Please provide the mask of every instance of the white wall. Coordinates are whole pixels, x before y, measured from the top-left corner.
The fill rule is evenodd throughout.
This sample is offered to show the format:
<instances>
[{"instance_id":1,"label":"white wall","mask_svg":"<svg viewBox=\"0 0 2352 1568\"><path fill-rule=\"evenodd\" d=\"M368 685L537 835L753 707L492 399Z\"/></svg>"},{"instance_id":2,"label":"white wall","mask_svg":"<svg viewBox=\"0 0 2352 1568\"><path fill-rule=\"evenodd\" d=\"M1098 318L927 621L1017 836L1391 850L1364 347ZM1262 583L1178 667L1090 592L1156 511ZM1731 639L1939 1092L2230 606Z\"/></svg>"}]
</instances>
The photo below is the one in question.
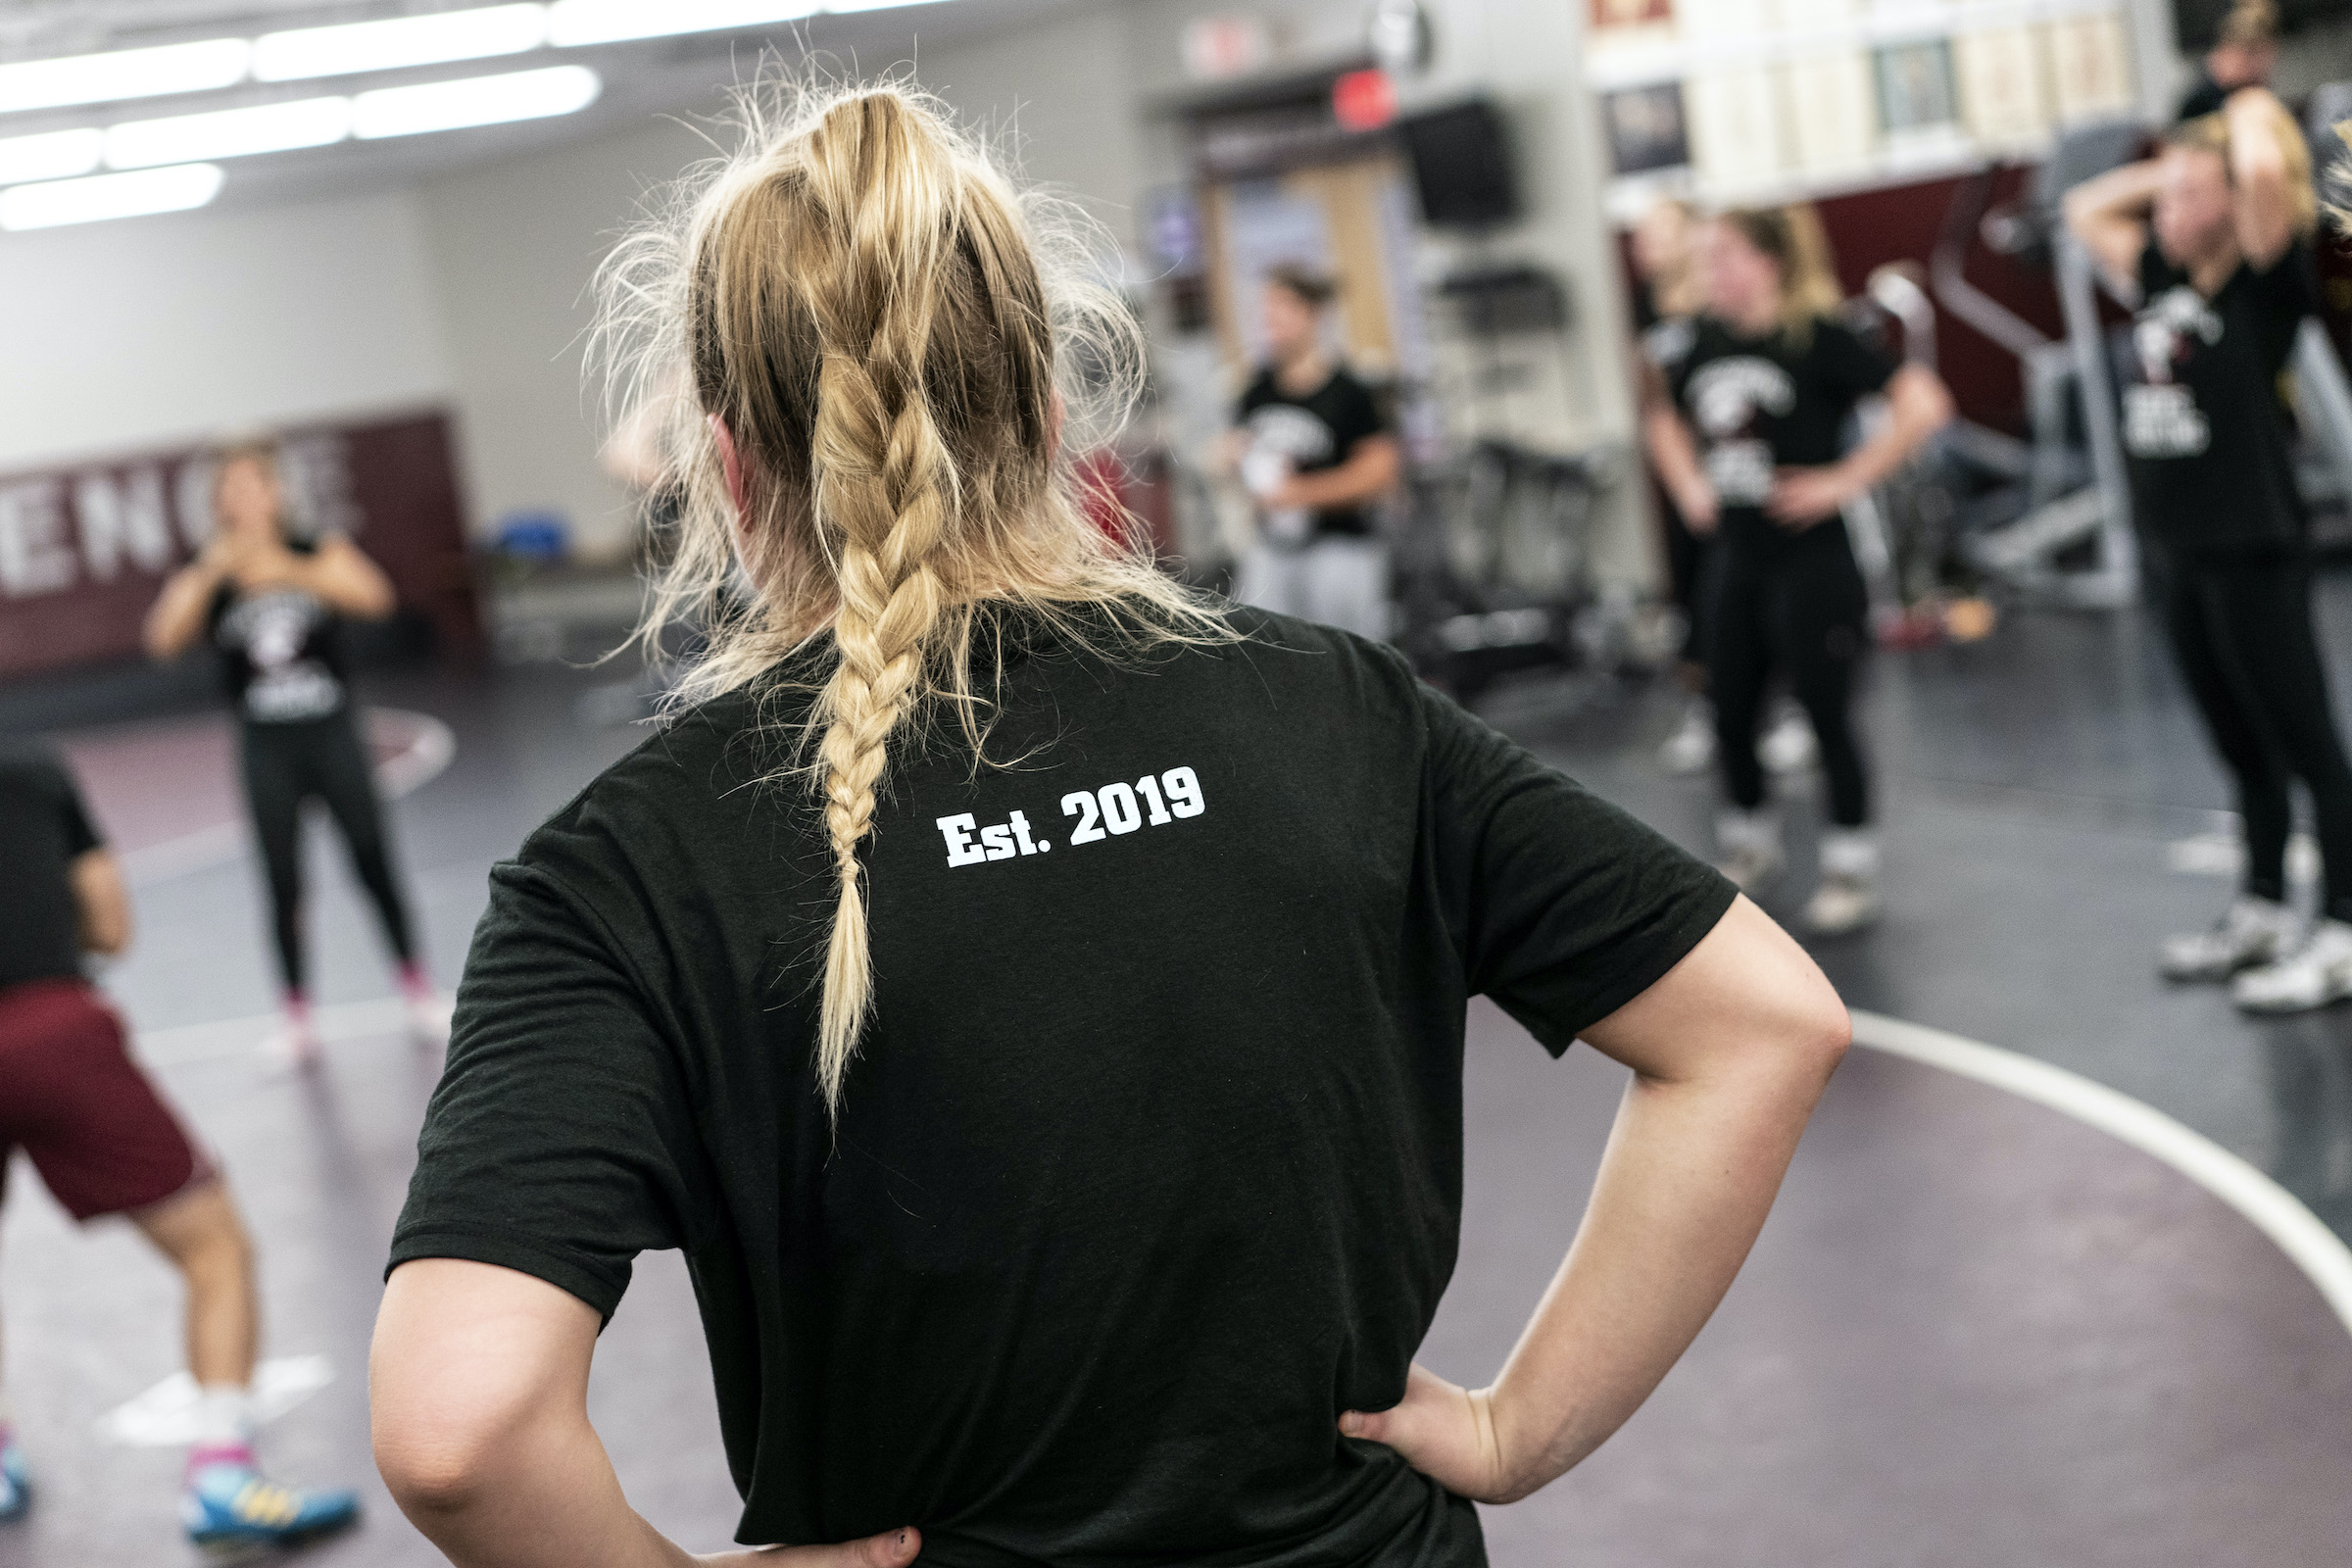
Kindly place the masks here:
<instances>
[{"instance_id":1,"label":"white wall","mask_svg":"<svg viewBox=\"0 0 2352 1568\"><path fill-rule=\"evenodd\" d=\"M442 400L453 380L417 202L406 192L350 200L0 235L0 467L21 468L59 459L175 444L237 426L409 407Z\"/></svg>"},{"instance_id":2,"label":"white wall","mask_svg":"<svg viewBox=\"0 0 2352 1568\"><path fill-rule=\"evenodd\" d=\"M579 143L428 184L417 193L435 285L449 335L454 396L461 421L461 463L474 526L486 532L512 512L551 510L566 515L583 550L604 554L626 549L634 522L627 493L604 478L595 463L601 428L600 397L582 378L585 335L594 320L590 286L596 268L646 193L709 150L680 125L663 123L629 136Z\"/></svg>"}]
</instances>

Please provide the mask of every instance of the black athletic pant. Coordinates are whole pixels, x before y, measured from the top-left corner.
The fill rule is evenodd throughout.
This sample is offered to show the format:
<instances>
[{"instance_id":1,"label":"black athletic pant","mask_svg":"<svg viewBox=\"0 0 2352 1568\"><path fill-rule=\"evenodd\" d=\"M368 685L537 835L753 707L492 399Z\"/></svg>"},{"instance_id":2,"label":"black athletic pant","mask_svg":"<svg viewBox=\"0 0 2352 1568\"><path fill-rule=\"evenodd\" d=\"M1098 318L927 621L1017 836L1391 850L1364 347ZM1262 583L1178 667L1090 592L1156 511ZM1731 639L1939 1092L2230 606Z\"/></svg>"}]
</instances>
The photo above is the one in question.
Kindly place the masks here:
<instances>
[{"instance_id":1,"label":"black athletic pant","mask_svg":"<svg viewBox=\"0 0 2352 1568\"><path fill-rule=\"evenodd\" d=\"M1859 827L1868 820L1868 782L1850 713L1856 670L1867 644L1867 592L1840 519L1834 517L1792 537L1760 539L1730 530L1712 552L1709 667L1721 761L1729 794L1736 806L1752 810L1765 800L1765 779L1756 749L1763 701L1771 674L1780 669L1812 723L1829 788L1831 820L1838 826Z\"/></svg>"},{"instance_id":2,"label":"black athletic pant","mask_svg":"<svg viewBox=\"0 0 2352 1568\"><path fill-rule=\"evenodd\" d=\"M2309 566L2299 553L2249 558L2153 559L2153 572L2182 673L2223 760L2235 778L2246 842L2246 892L2274 901L2286 897L2284 858L2292 820L2289 781L2300 777L2311 795L2326 870L2326 914L2352 921L2352 772L2335 722L2311 618Z\"/></svg>"},{"instance_id":3,"label":"black athletic pant","mask_svg":"<svg viewBox=\"0 0 2352 1568\"><path fill-rule=\"evenodd\" d=\"M373 902L388 944L404 963L414 956L409 915L391 868L387 835L366 750L348 711L323 718L291 723L243 724L243 770L249 809L268 872L274 933L282 977L289 992L306 989L300 809L305 799L319 798L341 830L354 870Z\"/></svg>"}]
</instances>

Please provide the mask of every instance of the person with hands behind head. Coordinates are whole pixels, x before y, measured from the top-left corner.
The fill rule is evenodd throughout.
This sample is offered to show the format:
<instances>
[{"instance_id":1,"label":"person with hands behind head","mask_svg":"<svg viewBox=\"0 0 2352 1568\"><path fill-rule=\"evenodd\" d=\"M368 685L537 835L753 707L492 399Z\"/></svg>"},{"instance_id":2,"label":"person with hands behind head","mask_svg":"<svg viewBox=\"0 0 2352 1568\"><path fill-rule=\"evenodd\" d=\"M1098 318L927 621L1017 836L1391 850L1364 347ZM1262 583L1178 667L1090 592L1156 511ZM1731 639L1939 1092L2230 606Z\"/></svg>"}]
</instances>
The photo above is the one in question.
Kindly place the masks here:
<instances>
[{"instance_id":1,"label":"person with hands behind head","mask_svg":"<svg viewBox=\"0 0 2352 1568\"><path fill-rule=\"evenodd\" d=\"M215 456L216 531L196 560L170 578L146 619L145 644L153 659L173 660L202 637L212 643L224 687L239 715L241 771L249 810L267 872L272 930L283 988L283 1025L272 1049L297 1065L317 1060L318 1045L311 1017L300 836L302 802L319 798L340 829L395 959L413 1029L421 1039L441 1039L446 1025L417 953L410 911L392 867L389 839L365 742L355 722L337 630L342 618L382 619L396 609L394 588L379 568L346 536L297 537L287 530L276 442L261 437L226 446Z\"/></svg>"},{"instance_id":2,"label":"person with hands behind head","mask_svg":"<svg viewBox=\"0 0 2352 1568\"><path fill-rule=\"evenodd\" d=\"M391 1260L370 1367L375 1455L401 1507L462 1568L602 1568L693 1561L632 1511L586 1408L596 1340L644 1250L679 1248L695 1282L746 1544L785 1545L759 1564L1281 1563L1297 1568L1481 1568L1477 1496L1519 1496L1568 1467L1625 1419L1713 1309L1754 1237L1849 1030L1836 994L1792 941L1712 870L1475 720L1374 640L1190 593L1087 518L1064 444L1087 451L1102 368L1143 364L1135 319L937 107L890 87L800 101L779 125L755 114L742 148L608 265L608 342L636 343L643 386L684 358L696 402L675 435L688 510L652 622L743 572L757 608L715 625L665 730L603 775L495 870ZM1458 1250L1467 1000L1491 995L1556 1055L1583 1038L1635 1069L1590 1212L1558 1280L1494 1390L1457 1396L1412 1371Z\"/></svg>"},{"instance_id":3,"label":"person with hands behind head","mask_svg":"<svg viewBox=\"0 0 2352 1568\"><path fill-rule=\"evenodd\" d=\"M1700 242L1706 303L1683 354L1664 368L1643 415L1644 441L1665 486L1689 527L1718 538L1710 612L1710 684L1718 730L1717 752L1729 802L1717 824L1724 871L1745 891L1761 887L1784 863L1779 823L1768 813L1756 731L1771 672L1783 668L1817 736L1831 799L1820 884L1807 908L1808 925L1822 935L1851 931L1876 916L1879 848L1871 827L1868 776L1851 714L1855 671L1870 640L1866 592L1840 510L1900 467L1951 415L1950 396L1933 370L1895 364L1836 318L1841 299L1815 216L1806 208L1731 211L1708 223ZM1876 435L1842 451L1846 425L1861 398L1884 392L1890 416Z\"/></svg>"},{"instance_id":4,"label":"person with hands behind head","mask_svg":"<svg viewBox=\"0 0 2352 1568\"><path fill-rule=\"evenodd\" d=\"M2159 956L2160 973L2173 980L2230 980L2237 1004L2255 1011L2300 1011L2352 994L2352 780L2313 625L2306 514L2294 471L2290 418L2278 390L2303 319L2318 308L2312 237L2318 219L2307 146L2294 119L2266 88L2233 91L2222 112L2174 127L2160 156L2083 181L2065 196L2065 219L2113 292L2135 310L2121 394L2120 426L2146 572L2185 681L2237 790L2247 853L2242 890L2213 929L2169 938ZM2286 902L2285 857L2296 777L2309 789L2325 870L2322 907L2310 930Z\"/></svg>"}]
</instances>

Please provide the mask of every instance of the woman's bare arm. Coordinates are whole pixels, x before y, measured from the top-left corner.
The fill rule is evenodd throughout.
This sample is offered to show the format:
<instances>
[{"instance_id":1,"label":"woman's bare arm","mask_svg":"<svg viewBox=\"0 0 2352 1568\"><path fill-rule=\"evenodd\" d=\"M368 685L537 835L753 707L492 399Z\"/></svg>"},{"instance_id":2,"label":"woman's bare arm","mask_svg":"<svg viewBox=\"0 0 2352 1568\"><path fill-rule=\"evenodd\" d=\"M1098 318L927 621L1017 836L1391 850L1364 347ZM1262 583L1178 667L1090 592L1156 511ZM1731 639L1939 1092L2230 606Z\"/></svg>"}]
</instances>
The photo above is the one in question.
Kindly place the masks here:
<instances>
[{"instance_id":1,"label":"woman's bare arm","mask_svg":"<svg viewBox=\"0 0 2352 1568\"><path fill-rule=\"evenodd\" d=\"M1694 438L1679 413L1661 397L1652 399L1642 413L1642 433L1645 447L1662 484L1690 531L1704 536L1715 531L1719 514L1718 500L1699 464Z\"/></svg>"},{"instance_id":2,"label":"woman's bare arm","mask_svg":"<svg viewBox=\"0 0 2352 1568\"><path fill-rule=\"evenodd\" d=\"M1453 1493L1497 1503L1524 1497L1578 1464L1629 1418L1685 1350L1722 1298L1759 1232L1814 1105L1850 1040L1847 1014L1828 982L1796 943L1743 897L1687 957L1647 991L1585 1033L1586 1041L1635 1070L1606 1149L1586 1213L1569 1252L1494 1384L1465 1391L1415 1365L1403 1402L1388 1411L1344 1415L1342 1433L1387 1444Z\"/></svg>"},{"instance_id":3,"label":"woman's bare arm","mask_svg":"<svg viewBox=\"0 0 2352 1568\"><path fill-rule=\"evenodd\" d=\"M224 579L225 570L219 553L208 550L201 558L172 575L148 612L142 630L142 641L150 657L162 662L175 658L200 635L214 596Z\"/></svg>"},{"instance_id":4,"label":"woman's bare arm","mask_svg":"<svg viewBox=\"0 0 2352 1568\"><path fill-rule=\"evenodd\" d=\"M1401 472L1401 458L1396 441L1389 435L1365 436L1354 445L1346 461L1328 470L1293 475L1269 502L1274 506L1329 510L1355 505L1375 499L1395 487Z\"/></svg>"},{"instance_id":5,"label":"woman's bare arm","mask_svg":"<svg viewBox=\"0 0 2352 1568\"><path fill-rule=\"evenodd\" d=\"M2284 254L2294 238L2294 211L2284 155L2278 139L2282 122L2291 128L2293 120L2266 87L2244 87L2229 96L2224 111L2229 131L2234 226L2239 249L2246 263L2259 271L2268 270Z\"/></svg>"},{"instance_id":6,"label":"woman's bare arm","mask_svg":"<svg viewBox=\"0 0 2352 1568\"><path fill-rule=\"evenodd\" d=\"M1826 518L1898 469L1935 432L1948 422L1954 412L1951 394L1936 373L1918 364L1901 367L1886 384L1887 417L1877 433L1835 465L1785 470L1776 483L1768 511L1779 522L1803 526Z\"/></svg>"},{"instance_id":7,"label":"woman's bare arm","mask_svg":"<svg viewBox=\"0 0 2352 1568\"><path fill-rule=\"evenodd\" d=\"M372 1438L377 1465L402 1511L459 1568L906 1568L919 1551L919 1534L909 1528L845 1544L695 1557L666 1540L631 1508L585 1409L588 1378L600 1323L596 1311L568 1293L521 1272L459 1259L422 1259L401 1265L387 1283L369 1360Z\"/></svg>"},{"instance_id":8,"label":"woman's bare arm","mask_svg":"<svg viewBox=\"0 0 2352 1568\"><path fill-rule=\"evenodd\" d=\"M2071 233L2085 248L2110 289L2126 302L2135 302L2139 292L2138 268L2148 240L2150 209L2163 176L2161 160L2151 160L2115 169L2073 187L2063 197L2064 220Z\"/></svg>"},{"instance_id":9,"label":"woman's bare arm","mask_svg":"<svg viewBox=\"0 0 2352 1568\"><path fill-rule=\"evenodd\" d=\"M380 619L390 615L398 604L395 589L380 568L349 540L338 536L325 539L309 559L286 553L285 580L307 591L343 614L363 619Z\"/></svg>"},{"instance_id":10,"label":"woman's bare arm","mask_svg":"<svg viewBox=\"0 0 2352 1568\"><path fill-rule=\"evenodd\" d=\"M120 866L112 853L102 847L86 851L70 862L69 875L76 906L79 943L84 951L108 956L119 956L128 948L132 934L131 906Z\"/></svg>"}]
</instances>

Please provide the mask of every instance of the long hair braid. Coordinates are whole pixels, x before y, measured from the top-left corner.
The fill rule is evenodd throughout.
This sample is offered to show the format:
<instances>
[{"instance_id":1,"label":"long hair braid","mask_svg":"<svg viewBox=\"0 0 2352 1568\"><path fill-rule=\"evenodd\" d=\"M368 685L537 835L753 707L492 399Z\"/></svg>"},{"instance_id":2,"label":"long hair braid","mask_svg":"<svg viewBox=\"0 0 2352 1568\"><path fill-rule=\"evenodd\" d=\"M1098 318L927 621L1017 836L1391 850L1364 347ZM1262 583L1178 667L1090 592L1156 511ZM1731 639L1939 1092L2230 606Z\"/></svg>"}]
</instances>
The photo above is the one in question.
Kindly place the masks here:
<instances>
[{"instance_id":1,"label":"long hair braid","mask_svg":"<svg viewBox=\"0 0 2352 1568\"><path fill-rule=\"evenodd\" d=\"M1138 543L1107 536L1081 511L1064 444L1082 452L1115 428L1141 382L1142 337L1131 312L1088 271L1099 246L1077 235L1069 208L1018 194L935 104L898 86L819 95L784 86L778 115L761 87L743 100L744 148L690 177L668 210L622 243L603 270L599 353L614 367L625 411L659 407L683 510L671 563L656 584L638 637L651 648L673 618L700 617L707 647L672 688L681 706L770 681L794 654L830 632L837 655L809 710L796 764L815 795L838 890L824 959L813 1077L833 1115L875 994L863 846L873 830L892 752L936 707L956 711L977 764L992 704L971 679L977 627L1013 611L1104 653L1160 644L1216 644L1239 636L1216 610L1166 577ZM751 607L714 614L747 575L756 592ZM717 424L738 455L740 486L729 481Z\"/></svg>"}]
</instances>

